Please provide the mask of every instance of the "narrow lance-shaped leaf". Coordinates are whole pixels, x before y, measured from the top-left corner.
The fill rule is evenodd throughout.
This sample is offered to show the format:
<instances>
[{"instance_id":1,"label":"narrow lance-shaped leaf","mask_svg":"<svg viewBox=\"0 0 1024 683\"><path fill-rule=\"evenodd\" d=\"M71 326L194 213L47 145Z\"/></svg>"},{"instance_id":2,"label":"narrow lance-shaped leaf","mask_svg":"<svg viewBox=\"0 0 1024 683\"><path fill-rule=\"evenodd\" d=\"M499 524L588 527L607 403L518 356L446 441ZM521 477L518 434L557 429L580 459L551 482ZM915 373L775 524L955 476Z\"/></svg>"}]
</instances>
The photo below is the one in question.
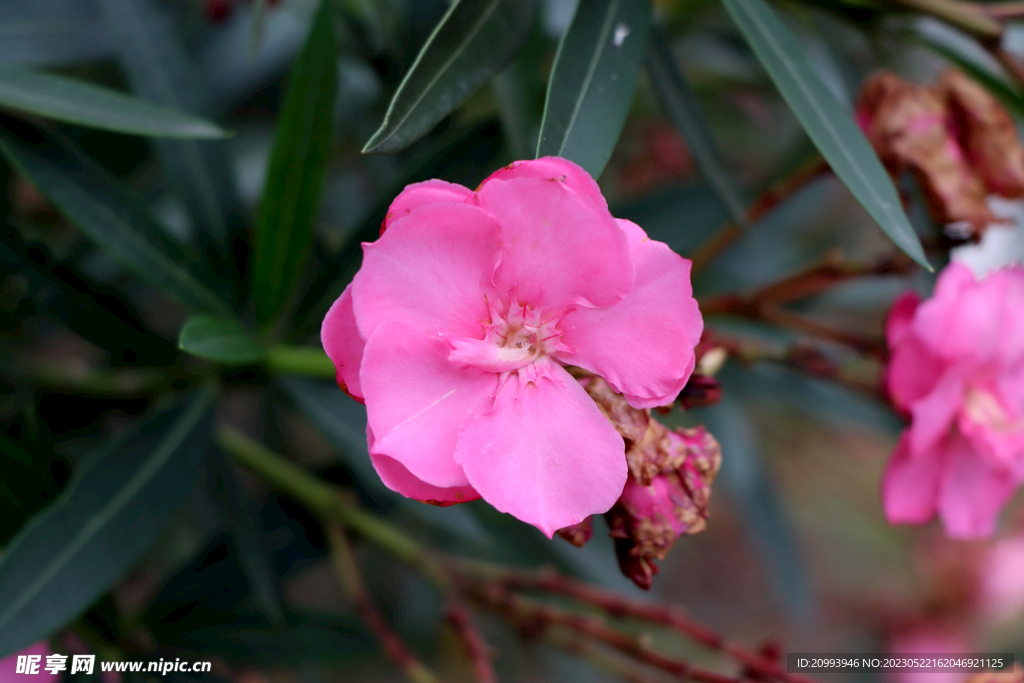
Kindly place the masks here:
<instances>
[{"instance_id":1,"label":"narrow lance-shaped leaf","mask_svg":"<svg viewBox=\"0 0 1024 683\"><path fill-rule=\"evenodd\" d=\"M732 178L722 162L712 134L704 118L699 105L677 66L671 50L657 30L652 32L648 57L648 70L652 83L673 123L684 137L688 147L708 183L715 192L735 225L740 228L749 228L746 212Z\"/></svg>"},{"instance_id":2,"label":"narrow lance-shaped leaf","mask_svg":"<svg viewBox=\"0 0 1024 683\"><path fill-rule=\"evenodd\" d=\"M166 291L194 310L228 312L227 305L198 280L188 267L198 260L178 244L167 237L138 197L134 196L122 182L55 139L36 130L25 128L25 133L38 139L29 141L0 128L0 149L11 164L24 174L55 207L110 256L141 278Z\"/></svg>"},{"instance_id":3,"label":"narrow lance-shaped leaf","mask_svg":"<svg viewBox=\"0 0 1024 683\"><path fill-rule=\"evenodd\" d=\"M153 102L195 114L206 114L209 107L202 78L175 34L173 27L154 0L98 0L122 68L134 91ZM225 144L221 141L157 140L154 145L168 179L182 197L201 236L210 236L225 256L232 226L232 217L239 213L239 205L231 175Z\"/></svg>"},{"instance_id":4,"label":"narrow lance-shaped leaf","mask_svg":"<svg viewBox=\"0 0 1024 683\"><path fill-rule=\"evenodd\" d=\"M989 69L961 54L952 47L943 44L935 40L923 36L918 39L920 43L944 57L965 72L984 87L1018 118L1024 118L1024 98L1019 90L1009 84L1006 80Z\"/></svg>"},{"instance_id":5,"label":"narrow lance-shaped leaf","mask_svg":"<svg viewBox=\"0 0 1024 683\"><path fill-rule=\"evenodd\" d=\"M225 136L226 132L213 123L171 108L160 106L136 97L80 80L12 66L3 66L0 70L0 105L13 109L64 122L122 133L159 137L186 138L216 138Z\"/></svg>"},{"instance_id":6,"label":"narrow lance-shaped leaf","mask_svg":"<svg viewBox=\"0 0 1024 683\"><path fill-rule=\"evenodd\" d=\"M179 334L179 348L196 356L228 364L241 364L258 362L266 353L257 336L235 318L205 314L199 314L188 319Z\"/></svg>"},{"instance_id":7,"label":"narrow lance-shaped leaf","mask_svg":"<svg viewBox=\"0 0 1024 683\"><path fill-rule=\"evenodd\" d=\"M793 112L835 173L893 242L918 263L931 270L919 241L904 212L899 198L888 175L877 156L847 110L840 104L814 71L796 36L786 27L778 15L762 0L721 0Z\"/></svg>"},{"instance_id":8,"label":"narrow lance-shaped leaf","mask_svg":"<svg viewBox=\"0 0 1024 683\"><path fill-rule=\"evenodd\" d=\"M506 66L521 48L528 34L538 0L456 0L431 34L393 97L383 123L363 149L363 153L399 151L429 131L433 126L459 106L473 91Z\"/></svg>"},{"instance_id":9,"label":"narrow lance-shaped leaf","mask_svg":"<svg viewBox=\"0 0 1024 683\"><path fill-rule=\"evenodd\" d=\"M331 0L322 0L307 41L291 73L277 129L260 212L252 284L257 321L264 327L271 325L278 317L290 297L307 258L318 208L323 176L332 143L332 110L337 82L336 44Z\"/></svg>"},{"instance_id":10,"label":"narrow lance-shaped leaf","mask_svg":"<svg viewBox=\"0 0 1024 683\"><path fill-rule=\"evenodd\" d=\"M0 561L0 658L8 655L50 634L75 617L105 591L142 556L195 484L202 461L211 444L211 409L216 393L206 388L185 405L174 408L152 418L111 445L101 450L55 503L28 524L11 543Z\"/></svg>"},{"instance_id":11,"label":"narrow lance-shaped leaf","mask_svg":"<svg viewBox=\"0 0 1024 683\"><path fill-rule=\"evenodd\" d=\"M567 158L579 164L595 178L599 177L612 153L631 106L639 72L646 54L651 10L648 0L580 0L574 17L558 48L549 82L536 157L553 155Z\"/></svg>"}]
</instances>

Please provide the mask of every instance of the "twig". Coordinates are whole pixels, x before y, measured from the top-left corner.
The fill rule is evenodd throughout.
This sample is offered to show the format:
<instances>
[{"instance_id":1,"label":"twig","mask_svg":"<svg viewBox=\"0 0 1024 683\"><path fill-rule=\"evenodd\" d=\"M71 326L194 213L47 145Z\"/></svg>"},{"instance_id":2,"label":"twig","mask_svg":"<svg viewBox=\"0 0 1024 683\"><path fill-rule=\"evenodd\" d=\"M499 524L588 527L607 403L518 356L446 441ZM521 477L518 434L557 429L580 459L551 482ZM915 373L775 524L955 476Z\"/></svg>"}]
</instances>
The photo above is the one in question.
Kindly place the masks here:
<instances>
[{"instance_id":1,"label":"twig","mask_svg":"<svg viewBox=\"0 0 1024 683\"><path fill-rule=\"evenodd\" d=\"M984 45L989 52L1010 75L1016 80L1019 85L1024 86L1024 65L1013 55L1007 51L999 44Z\"/></svg>"},{"instance_id":2,"label":"twig","mask_svg":"<svg viewBox=\"0 0 1024 683\"><path fill-rule=\"evenodd\" d=\"M890 3L933 16L968 33L986 45L998 45L1003 35L1004 29L1001 23L986 12L973 3L961 2L957 0L889 0Z\"/></svg>"},{"instance_id":3,"label":"twig","mask_svg":"<svg viewBox=\"0 0 1024 683\"><path fill-rule=\"evenodd\" d=\"M751 683L745 680L721 674L663 654L651 648L645 637L635 637L611 628L597 615L584 615L563 610L552 605L525 598L512 592L497 582L479 582L470 581L464 587L467 595L482 605L497 612L519 627L525 638L543 635L553 625L561 626L618 650L642 662L684 679L691 679L700 683Z\"/></svg>"},{"instance_id":4,"label":"twig","mask_svg":"<svg viewBox=\"0 0 1024 683\"><path fill-rule=\"evenodd\" d=\"M817 683L811 678L788 673L774 661L730 643L719 634L704 626L693 621L677 608L652 604L623 597L611 592L569 578L552 571L526 572L480 565L461 565L472 571L482 572L492 581L511 589L535 590L558 594L598 608L613 618L631 618L645 621L667 627L710 649L724 653L741 663L752 672L788 683Z\"/></svg>"},{"instance_id":5,"label":"twig","mask_svg":"<svg viewBox=\"0 0 1024 683\"><path fill-rule=\"evenodd\" d=\"M549 644L564 650L591 664L620 678L627 683L660 683L657 679L637 669L634 663L630 660L614 656L604 649L587 640L582 640L571 631L563 628L559 629L552 628L545 631L543 637Z\"/></svg>"},{"instance_id":6,"label":"twig","mask_svg":"<svg viewBox=\"0 0 1024 683\"><path fill-rule=\"evenodd\" d=\"M712 334L715 342L725 348L730 355L747 364L765 361L779 363L814 377L831 380L875 398L885 398L885 393L879 377L870 382L862 379L831 361L821 349L810 343L802 341L780 348L771 348L753 341L727 337L716 330Z\"/></svg>"},{"instance_id":7,"label":"twig","mask_svg":"<svg viewBox=\"0 0 1024 683\"><path fill-rule=\"evenodd\" d=\"M423 664L388 625L373 603L364 584L350 544L345 536L345 530L340 523L334 522L327 525L328 537L332 561L341 584L354 601L357 612L379 641L385 653L402 671L408 680L414 683L437 683L438 678L427 666Z\"/></svg>"},{"instance_id":8,"label":"twig","mask_svg":"<svg viewBox=\"0 0 1024 683\"><path fill-rule=\"evenodd\" d=\"M463 605L455 603L450 605L447 611L447 618L464 645L468 656L472 664L476 678L479 683L497 683L491 662L491 651L482 635L476 627L467 608Z\"/></svg>"},{"instance_id":9,"label":"twig","mask_svg":"<svg viewBox=\"0 0 1024 683\"><path fill-rule=\"evenodd\" d=\"M797 192L811 181L829 171L829 166L824 160L817 158L811 162L799 168L792 174L775 183L760 195L747 210L747 220L753 226L774 208ZM742 230L733 224L727 224L697 248L691 256L693 274L701 271L715 258L744 234Z\"/></svg>"},{"instance_id":10,"label":"twig","mask_svg":"<svg viewBox=\"0 0 1024 683\"><path fill-rule=\"evenodd\" d=\"M977 4L973 5L979 10L998 21L1002 21L1024 17L1024 2L1015 1L1009 2L1002 2L991 4Z\"/></svg>"}]
</instances>

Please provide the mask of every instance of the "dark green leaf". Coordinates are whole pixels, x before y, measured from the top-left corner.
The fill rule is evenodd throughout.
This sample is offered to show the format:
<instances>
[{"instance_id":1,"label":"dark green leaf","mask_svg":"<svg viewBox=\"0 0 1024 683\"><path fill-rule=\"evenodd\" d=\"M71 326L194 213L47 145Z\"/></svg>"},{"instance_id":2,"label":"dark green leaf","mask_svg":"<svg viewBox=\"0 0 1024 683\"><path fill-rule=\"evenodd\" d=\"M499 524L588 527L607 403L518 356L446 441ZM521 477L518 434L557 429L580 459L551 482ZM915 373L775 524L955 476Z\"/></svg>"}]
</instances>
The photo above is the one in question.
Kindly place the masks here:
<instances>
[{"instance_id":1,"label":"dark green leaf","mask_svg":"<svg viewBox=\"0 0 1024 683\"><path fill-rule=\"evenodd\" d=\"M175 35L172 27L154 0L101 0L99 4L123 69L134 91L153 102L194 114L206 114L209 108L201 75L193 65L188 54ZM219 141L203 142L188 140L155 140L154 144L169 180L182 196L201 235L210 235L223 252L230 236L232 217L240 213L224 143Z\"/></svg>"},{"instance_id":2,"label":"dark green leaf","mask_svg":"<svg viewBox=\"0 0 1024 683\"><path fill-rule=\"evenodd\" d=\"M337 82L337 53L331 0L323 0L306 43L293 68L278 125L262 203L257 234L252 286L257 320L263 328L275 321L288 301L305 264L313 233L324 173L332 142L332 110Z\"/></svg>"},{"instance_id":3,"label":"dark green leaf","mask_svg":"<svg viewBox=\"0 0 1024 683\"><path fill-rule=\"evenodd\" d=\"M30 293L36 298L40 313L48 315L111 354L111 362L116 365L139 362L163 365L172 361L177 352L167 340L147 333L132 303L115 288L89 281L73 259L57 260L43 242L25 243L12 225L0 226L0 263L9 264L27 279Z\"/></svg>"},{"instance_id":4,"label":"dark green leaf","mask_svg":"<svg viewBox=\"0 0 1024 683\"><path fill-rule=\"evenodd\" d=\"M248 581L253 597L263 613L274 624L280 624L285 618L276 579L262 535L257 525L255 511L229 458L219 447L215 452L214 459L218 480L221 485L231 527L232 536L242 569Z\"/></svg>"},{"instance_id":5,"label":"dark green leaf","mask_svg":"<svg viewBox=\"0 0 1024 683\"><path fill-rule=\"evenodd\" d=\"M123 133L161 137L194 138L211 138L224 137L227 133L212 122L166 107L81 80L10 66L3 66L0 70L0 105L48 118L84 126Z\"/></svg>"},{"instance_id":6,"label":"dark green leaf","mask_svg":"<svg viewBox=\"0 0 1024 683\"><path fill-rule=\"evenodd\" d=\"M195 484L203 457L212 441L210 417L215 393L207 388L185 405L168 410L139 426L110 446L101 449L57 501L20 532L0 560L0 658L51 634L86 608L132 566L147 549Z\"/></svg>"},{"instance_id":7,"label":"dark green leaf","mask_svg":"<svg viewBox=\"0 0 1024 683\"><path fill-rule=\"evenodd\" d=\"M179 337L179 348L194 355L226 364L242 364L258 362L265 354L265 350L257 336L237 319L221 316L202 314L191 317L182 328Z\"/></svg>"},{"instance_id":8,"label":"dark green leaf","mask_svg":"<svg viewBox=\"0 0 1024 683\"><path fill-rule=\"evenodd\" d=\"M787 28L773 9L762 0L721 0L773 81L811 139L839 178L893 242L923 267L931 270L919 241L903 210L902 205L888 174L848 111L839 103L814 71L796 36Z\"/></svg>"},{"instance_id":9,"label":"dark green leaf","mask_svg":"<svg viewBox=\"0 0 1024 683\"><path fill-rule=\"evenodd\" d=\"M579 164L595 178L599 177L612 153L631 106L639 72L647 51L651 3L645 0L580 0L573 21L560 42L549 82L537 153L538 157L551 155L565 157Z\"/></svg>"},{"instance_id":10,"label":"dark green leaf","mask_svg":"<svg viewBox=\"0 0 1024 683\"><path fill-rule=\"evenodd\" d=\"M745 208L732 178L722 162L712 134L704 118L699 105L677 66L671 50L657 30L652 32L648 57L648 70L652 83L672 121L683 136L704 177L715 192L735 225L743 230L750 227Z\"/></svg>"},{"instance_id":11,"label":"dark green leaf","mask_svg":"<svg viewBox=\"0 0 1024 683\"><path fill-rule=\"evenodd\" d=\"M50 136L26 128L26 133L39 138L29 141L0 128L0 148L12 165L19 169L55 207L112 257L141 278L164 290L195 310L228 312L228 306L197 280L188 267L198 260L168 238L139 199L119 180Z\"/></svg>"},{"instance_id":12,"label":"dark green leaf","mask_svg":"<svg viewBox=\"0 0 1024 683\"><path fill-rule=\"evenodd\" d=\"M215 611L198 610L189 615L186 624L187 630L179 629L173 635L164 629L157 631L161 644L174 646L189 651L217 654L236 665L303 664L351 661L352 657L365 656L378 650L377 642L356 619L312 614L288 614L286 624L272 625L263 615L241 611L230 613Z\"/></svg>"},{"instance_id":13,"label":"dark green leaf","mask_svg":"<svg viewBox=\"0 0 1024 683\"><path fill-rule=\"evenodd\" d=\"M431 34L394 95L382 125L366 144L363 153L399 151L426 133L437 123L456 108L478 87L506 66L516 54L527 37L538 0L456 0Z\"/></svg>"}]
</instances>

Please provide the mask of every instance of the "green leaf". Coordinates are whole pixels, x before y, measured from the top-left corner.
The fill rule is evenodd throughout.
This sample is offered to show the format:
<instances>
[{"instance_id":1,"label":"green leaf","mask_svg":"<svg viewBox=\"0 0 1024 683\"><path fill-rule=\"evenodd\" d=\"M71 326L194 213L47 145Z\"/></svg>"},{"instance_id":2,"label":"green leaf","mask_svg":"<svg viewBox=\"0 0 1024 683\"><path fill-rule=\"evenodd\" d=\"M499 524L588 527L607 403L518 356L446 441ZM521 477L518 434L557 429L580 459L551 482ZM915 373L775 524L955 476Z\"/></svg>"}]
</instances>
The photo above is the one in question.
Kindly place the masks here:
<instances>
[{"instance_id":1,"label":"green leaf","mask_svg":"<svg viewBox=\"0 0 1024 683\"><path fill-rule=\"evenodd\" d=\"M28 140L0 127L0 149L10 162L66 217L101 248L128 270L179 299L186 306L199 311L229 312L228 306L199 281L188 267L199 260L166 236L139 198L135 197L121 181L52 137L27 127L24 133L38 139Z\"/></svg>"},{"instance_id":2,"label":"green leaf","mask_svg":"<svg viewBox=\"0 0 1024 683\"><path fill-rule=\"evenodd\" d=\"M237 364L256 363L265 356L265 350L257 336L239 321L229 317L205 314L190 317L180 331L178 343L179 348L193 355L226 364Z\"/></svg>"},{"instance_id":3,"label":"green leaf","mask_svg":"<svg viewBox=\"0 0 1024 683\"><path fill-rule=\"evenodd\" d=\"M220 491L226 507L231 527L231 534L241 567L249 584L252 596L264 615L275 625L284 621L284 613L276 577L256 519L256 513L230 459L221 449L216 448L213 459Z\"/></svg>"},{"instance_id":4,"label":"green leaf","mask_svg":"<svg viewBox=\"0 0 1024 683\"><path fill-rule=\"evenodd\" d=\"M745 208L732 178L722 162L712 134L702 114L700 106L677 66L671 50L657 30L652 32L648 57L648 70L652 83L672 121L683 136L704 177L717 195L735 225L743 230L750 227Z\"/></svg>"},{"instance_id":5,"label":"green leaf","mask_svg":"<svg viewBox=\"0 0 1024 683\"><path fill-rule=\"evenodd\" d=\"M0 70L0 104L9 108L64 122L121 133L160 137L183 138L223 138L228 134L212 122L123 93L80 80L12 66L2 66Z\"/></svg>"},{"instance_id":6,"label":"green leaf","mask_svg":"<svg viewBox=\"0 0 1024 683\"><path fill-rule=\"evenodd\" d=\"M332 110L337 82L337 54L331 0L323 0L307 41L292 70L278 125L263 198L257 235L252 287L257 320L262 328L272 325L288 302L306 261L313 233L324 172L332 143Z\"/></svg>"},{"instance_id":7,"label":"green leaf","mask_svg":"<svg viewBox=\"0 0 1024 683\"><path fill-rule=\"evenodd\" d=\"M79 614L113 584L142 556L195 485L202 461L212 441L210 416L216 393L206 388L185 405L160 413L96 454L56 503L32 520L12 542L0 561L0 658L46 637Z\"/></svg>"},{"instance_id":8,"label":"green leaf","mask_svg":"<svg viewBox=\"0 0 1024 683\"><path fill-rule=\"evenodd\" d=\"M99 5L119 61L134 91L152 102L195 114L208 114L209 107L203 79L175 34L174 29L154 0L99 0ZM200 236L211 238L225 256L232 231L236 229L240 210L224 141L155 140L154 145L167 177L185 202Z\"/></svg>"},{"instance_id":9,"label":"green leaf","mask_svg":"<svg viewBox=\"0 0 1024 683\"><path fill-rule=\"evenodd\" d=\"M549 82L536 157L552 155L568 158L586 169L595 179L599 177L612 153L631 106L639 72L646 54L651 10L648 0L580 0L572 22L559 45Z\"/></svg>"},{"instance_id":10,"label":"green leaf","mask_svg":"<svg viewBox=\"0 0 1024 683\"><path fill-rule=\"evenodd\" d=\"M762 0L721 0L784 98L816 146L839 178L893 242L919 264L931 271L920 243L903 210L901 202L884 167L847 110L840 104L815 73L797 38L784 24L778 15Z\"/></svg>"},{"instance_id":11,"label":"green leaf","mask_svg":"<svg viewBox=\"0 0 1024 683\"><path fill-rule=\"evenodd\" d=\"M395 94L382 124L363 149L363 153L399 151L429 131L432 127L456 108L478 87L504 68L518 52L528 35L538 0L456 0L432 32Z\"/></svg>"}]
</instances>

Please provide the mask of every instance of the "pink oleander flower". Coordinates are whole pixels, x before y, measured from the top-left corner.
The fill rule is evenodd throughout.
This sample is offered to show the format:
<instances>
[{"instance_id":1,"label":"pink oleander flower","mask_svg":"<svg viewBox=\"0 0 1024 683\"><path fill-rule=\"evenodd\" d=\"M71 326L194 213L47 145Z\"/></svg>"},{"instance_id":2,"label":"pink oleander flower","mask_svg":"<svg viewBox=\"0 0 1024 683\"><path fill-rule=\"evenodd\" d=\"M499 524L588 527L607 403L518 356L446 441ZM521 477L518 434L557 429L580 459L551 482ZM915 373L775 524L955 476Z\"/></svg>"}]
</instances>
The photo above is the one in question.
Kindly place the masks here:
<instances>
[{"instance_id":1,"label":"pink oleander flower","mask_svg":"<svg viewBox=\"0 0 1024 683\"><path fill-rule=\"evenodd\" d=\"M0 683L19 683L26 680L38 681L40 683L52 683L60 678L60 674L48 672L45 668L47 655L52 654L49 644L45 641L40 641L18 652L0 660ZM21 673L17 673L18 657L38 657L34 671L35 675Z\"/></svg>"},{"instance_id":2,"label":"pink oleander flower","mask_svg":"<svg viewBox=\"0 0 1024 683\"><path fill-rule=\"evenodd\" d=\"M978 282L967 267L954 261L940 275L932 298L921 304L915 294L906 294L895 302L886 329L891 353L887 379L889 393L896 406L910 415L911 425L901 436L884 477L883 496L886 515L893 523L923 523L939 513L949 536L967 538L991 535L999 512L1024 475L1024 267L999 269Z\"/></svg>"},{"instance_id":3,"label":"pink oleander flower","mask_svg":"<svg viewBox=\"0 0 1024 683\"><path fill-rule=\"evenodd\" d=\"M482 498L497 508L537 527L547 535L612 507L624 487L627 469L623 439L563 365L577 366L599 375L639 409L672 403L691 373L703 323L689 283L690 263L628 221L613 219L595 181L576 164L550 157L511 164L488 177L476 191L437 180L410 185L393 201L378 241L364 245L363 267L327 315L322 328L322 343L336 365L339 385L367 405L369 454L385 485L406 496L442 505Z\"/></svg>"}]
</instances>

